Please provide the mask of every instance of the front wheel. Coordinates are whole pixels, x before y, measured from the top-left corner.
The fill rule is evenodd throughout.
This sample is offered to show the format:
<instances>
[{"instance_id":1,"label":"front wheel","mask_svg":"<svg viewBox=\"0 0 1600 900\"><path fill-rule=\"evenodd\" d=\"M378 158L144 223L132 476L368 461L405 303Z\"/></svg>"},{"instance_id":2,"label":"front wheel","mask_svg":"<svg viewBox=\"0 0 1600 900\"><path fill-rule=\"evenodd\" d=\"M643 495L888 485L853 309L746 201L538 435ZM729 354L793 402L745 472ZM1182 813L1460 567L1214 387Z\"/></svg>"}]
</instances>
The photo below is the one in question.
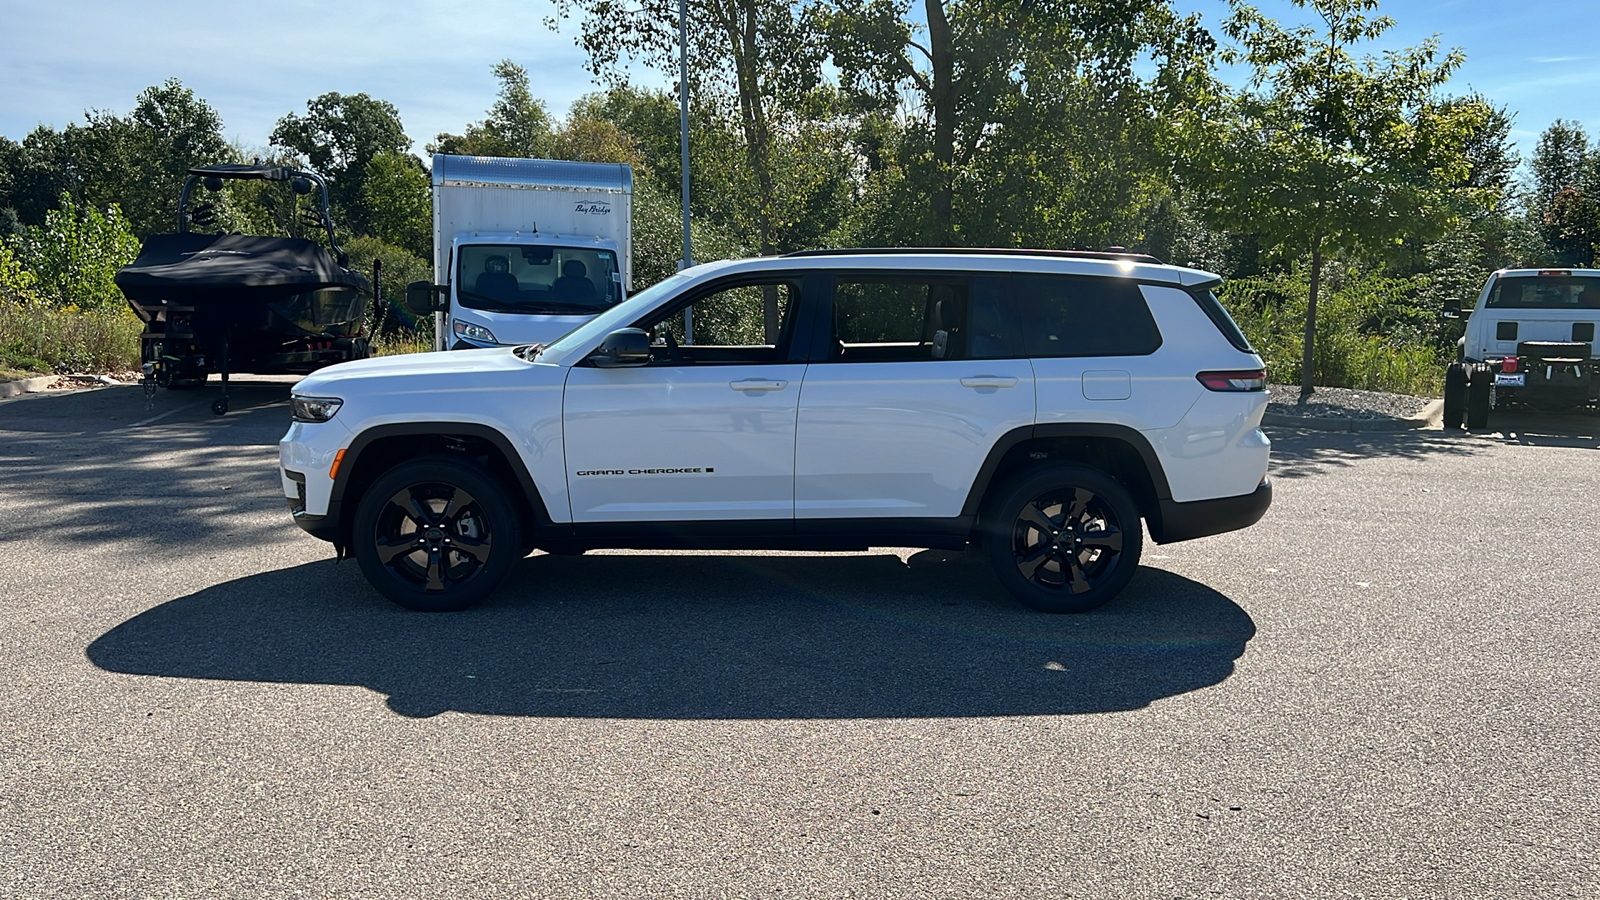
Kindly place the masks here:
<instances>
[{"instance_id":1,"label":"front wheel","mask_svg":"<svg viewBox=\"0 0 1600 900\"><path fill-rule=\"evenodd\" d=\"M1048 613L1081 613L1100 607L1117 595L1135 574L1142 549L1142 528L1136 505L1121 483L1096 469L1061 463L1028 470L1001 487L985 514L984 546L1000 582L1012 595L1031 608Z\"/></svg>"},{"instance_id":2,"label":"front wheel","mask_svg":"<svg viewBox=\"0 0 1600 900\"><path fill-rule=\"evenodd\" d=\"M506 497L506 489L480 468L458 460L442 457L426 457L402 464L379 477L364 494L357 507L352 534L353 550L365 578L389 600L408 609L423 611L456 611L476 605L494 591L521 555L520 525L516 511Z\"/></svg>"}]
</instances>

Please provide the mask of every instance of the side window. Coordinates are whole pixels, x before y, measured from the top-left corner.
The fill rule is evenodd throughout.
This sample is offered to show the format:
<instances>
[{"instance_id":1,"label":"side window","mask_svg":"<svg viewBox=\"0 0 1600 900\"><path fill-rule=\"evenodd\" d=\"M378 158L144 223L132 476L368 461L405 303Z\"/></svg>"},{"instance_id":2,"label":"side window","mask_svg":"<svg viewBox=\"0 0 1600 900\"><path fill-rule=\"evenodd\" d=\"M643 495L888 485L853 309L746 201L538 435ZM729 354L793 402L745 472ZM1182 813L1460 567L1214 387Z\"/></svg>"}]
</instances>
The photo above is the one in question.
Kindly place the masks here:
<instances>
[{"instance_id":1,"label":"side window","mask_svg":"<svg viewBox=\"0 0 1600 900\"><path fill-rule=\"evenodd\" d=\"M724 288L705 295L659 320L642 324L651 333L653 358L657 364L723 364L782 361L786 359L799 293L798 284L790 281L771 281Z\"/></svg>"},{"instance_id":2,"label":"side window","mask_svg":"<svg viewBox=\"0 0 1600 900\"><path fill-rule=\"evenodd\" d=\"M1033 358L1066 357L1134 356L1151 354L1162 344L1160 333L1137 284L1119 279L1040 275L1015 275L1014 303L1020 322L1025 355Z\"/></svg>"},{"instance_id":3,"label":"side window","mask_svg":"<svg viewBox=\"0 0 1600 900\"><path fill-rule=\"evenodd\" d=\"M993 285L994 279L936 275L843 276L836 279L833 298L833 346L829 360L841 362L868 362L987 358L1005 355L999 340L998 289Z\"/></svg>"}]
</instances>

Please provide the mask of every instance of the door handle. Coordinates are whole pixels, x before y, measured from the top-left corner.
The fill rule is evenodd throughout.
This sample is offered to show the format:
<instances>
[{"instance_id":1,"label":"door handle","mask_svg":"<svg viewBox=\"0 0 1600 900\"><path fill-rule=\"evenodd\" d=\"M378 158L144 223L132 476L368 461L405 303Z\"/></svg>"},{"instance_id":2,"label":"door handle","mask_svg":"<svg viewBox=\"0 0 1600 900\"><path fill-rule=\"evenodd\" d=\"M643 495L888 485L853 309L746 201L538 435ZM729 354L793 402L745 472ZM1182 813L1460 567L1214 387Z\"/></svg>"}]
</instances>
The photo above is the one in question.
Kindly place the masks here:
<instances>
[{"instance_id":1,"label":"door handle","mask_svg":"<svg viewBox=\"0 0 1600 900\"><path fill-rule=\"evenodd\" d=\"M753 378L729 383L729 387L737 391L746 392L768 392L780 390L787 386L787 380L773 380Z\"/></svg>"},{"instance_id":2,"label":"door handle","mask_svg":"<svg viewBox=\"0 0 1600 900\"><path fill-rule=\"evenodd\" d=\"M959 382L966 387L978 389L992 389L1012 387L1020 380L1016 377L984 376L962 377Z\"/></svg>"}]
</instances>

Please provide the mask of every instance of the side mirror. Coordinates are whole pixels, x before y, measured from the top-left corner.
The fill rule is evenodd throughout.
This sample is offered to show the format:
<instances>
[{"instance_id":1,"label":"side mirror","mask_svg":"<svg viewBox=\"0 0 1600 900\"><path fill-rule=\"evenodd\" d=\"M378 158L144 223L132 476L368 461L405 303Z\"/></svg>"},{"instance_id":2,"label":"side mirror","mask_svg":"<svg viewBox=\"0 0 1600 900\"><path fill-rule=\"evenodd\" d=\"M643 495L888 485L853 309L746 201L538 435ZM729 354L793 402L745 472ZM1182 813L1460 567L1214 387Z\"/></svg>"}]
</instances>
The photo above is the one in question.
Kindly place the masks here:
<instances>
[{"instance_id":1,"label":"side mirror","mask_svg":"<svg viewBox=\"0 0 1600 900\"><path fill-rule=\"evenodd\" d=\"M643 329L633 328L626 328L612 332L588 357L595 366L607 368L642 366L648 364L651 360L648 334Z\"/></svg>"},{"instance_id":2,"label":"side mirror","mask_svg":"<svg viewBox=\"0 0 1600 900\"><path fill-rule=\"evenodd\" d=\"M443 308L441 301L441 295L448 287L435 285L425 281L417 281L407 284L405 296L405 306L412 314L420 316L428 315Z\"/></svg>"},{"instance_id":3,"label":"side mirror","mask_svg":"<svg viewBox=\"0 0 1600 900\"><path fill-rule=\"evenodd\" d=\"M1460 318L1462 314L1460 298L1450 298L1445 300L1443 305L1445 318L1450 319Z\"/></svg>"}]
</instances>

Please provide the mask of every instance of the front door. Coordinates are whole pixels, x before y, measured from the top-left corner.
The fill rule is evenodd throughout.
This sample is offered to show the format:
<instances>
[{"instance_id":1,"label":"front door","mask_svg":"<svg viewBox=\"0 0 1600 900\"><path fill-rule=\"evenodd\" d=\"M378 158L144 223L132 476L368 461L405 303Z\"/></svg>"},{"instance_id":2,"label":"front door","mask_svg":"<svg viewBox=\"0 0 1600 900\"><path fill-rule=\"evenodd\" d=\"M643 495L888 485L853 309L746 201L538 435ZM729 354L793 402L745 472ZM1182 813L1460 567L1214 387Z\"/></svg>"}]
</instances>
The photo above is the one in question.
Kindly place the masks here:
<instances>
[{"instance_id":1,"label":"front door","mask_svg":"<svg viewBox=\"0 0 1600 900\"><path fill-rule=\"evenodd\" d=\"M713 286L685 308L670 309L660 320L637 323L653 333L652 364L634 368L571 367L566 386L563 419L571 512L575 523L793 519L795 426L800 390L806 367L788 356L799 297L798 281L771 279Z\"/></svg>"}]
</instances>

